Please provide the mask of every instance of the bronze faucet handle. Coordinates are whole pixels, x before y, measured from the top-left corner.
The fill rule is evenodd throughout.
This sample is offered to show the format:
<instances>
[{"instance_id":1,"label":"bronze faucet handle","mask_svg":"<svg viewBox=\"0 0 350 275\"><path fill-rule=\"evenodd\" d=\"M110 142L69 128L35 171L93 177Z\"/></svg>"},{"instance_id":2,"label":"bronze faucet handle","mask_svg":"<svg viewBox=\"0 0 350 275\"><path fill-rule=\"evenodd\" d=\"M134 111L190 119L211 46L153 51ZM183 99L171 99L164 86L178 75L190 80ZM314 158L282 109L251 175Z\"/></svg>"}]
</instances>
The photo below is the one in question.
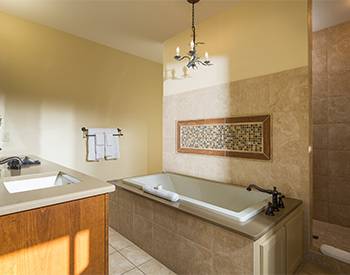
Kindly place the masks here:
<instances>
[{"instance_id":1,"label":"bronze faucet handle","mask_svg":"<svg viewBox=\"0 0 350 275\"><path fill-rule=\"evenodd\" d=\"M285 208L284 201L282 200L286 197L284 195L280 194L278 198L278 207L281 208Z\"/></svg>"},{"instance_id":2,"label":"bronze faucet handle","mask_svg":"<svg viewBox=\"0 0 350 275\"><path fill-rule=\"evenodd\" d=\"M268 216L275 216L274 211L274 209L271 202L268 202L268 205L266 209L265 214Z\"/></svg>"}]
</instances>

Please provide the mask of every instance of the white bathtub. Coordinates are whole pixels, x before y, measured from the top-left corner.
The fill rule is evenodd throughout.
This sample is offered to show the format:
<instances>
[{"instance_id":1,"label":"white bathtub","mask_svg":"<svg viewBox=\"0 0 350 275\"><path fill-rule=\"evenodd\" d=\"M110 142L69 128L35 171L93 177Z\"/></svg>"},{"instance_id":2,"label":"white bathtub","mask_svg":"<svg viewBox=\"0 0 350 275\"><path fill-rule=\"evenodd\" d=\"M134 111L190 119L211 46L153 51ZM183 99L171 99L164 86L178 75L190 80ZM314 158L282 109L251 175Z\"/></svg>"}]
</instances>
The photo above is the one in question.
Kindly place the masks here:
<instances>
[{"instance_id":1,"label":"white bathtub","mask_svg":"<svg viewBox=\"0 0 350 275\"><path fill-rule=\"evenodd\" d=\"M248 191L243 187L215 182L171 173L162 173L158 174L150 175L139 177L129 178L122 180L125 183L141 189L145 186L154 187L161 185L163 189L179 194L181 203L189 203L216 213L231 217L235 220L242 222L244 222L256 215L264 209L270 197L268 194L254 191Z\"/></svg>"}]
</instances>

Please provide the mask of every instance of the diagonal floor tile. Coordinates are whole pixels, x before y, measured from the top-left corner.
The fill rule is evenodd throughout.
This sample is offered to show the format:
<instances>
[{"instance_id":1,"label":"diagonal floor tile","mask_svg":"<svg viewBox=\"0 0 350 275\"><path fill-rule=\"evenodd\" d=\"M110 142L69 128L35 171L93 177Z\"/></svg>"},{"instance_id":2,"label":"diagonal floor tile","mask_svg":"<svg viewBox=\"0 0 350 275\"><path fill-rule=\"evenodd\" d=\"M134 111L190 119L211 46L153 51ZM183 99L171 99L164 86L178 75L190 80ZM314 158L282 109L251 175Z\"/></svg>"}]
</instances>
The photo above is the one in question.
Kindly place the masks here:
<instances>
[{"instance_id":1,"label":"diagonal floor tile","mask_svg":"<svg viewBox=\"0 0 350 275\"><path fill-rule=\"evenodd\" d=\"M134 245L123 248L119 252L124 256L131 262L137 266L142 264L152 259L152 257L141 249Z\"/></svg>"},{"instance_id":2,"label":"diagonal floor tile","mask_svg":"<svg viewBox=\"0 0 350 275\"><path fill-rule=\"evenodd\" d=\"M132 264L120 254L118 253L120 252L115 252L109 255L109 274L112 275L119 275L131 270L136 267Z\"/></svg>"},{"instance_id":3,"label":"diagonal floor tile","mask_svg":"<svg viewBox=\"0 0 350 275\"><path fill-rule=\"evenodd\" d=\"M115 252L117 251L115 250L117 249L113 248L110 244L108 248L109 252L109 255Z\"/></svg>"},{"instance_id":4,"label":"diagonal floor tile","mask_svg":"<svg viewBox=\"0 0 350 275\"><path fill-rule=\"evenodd\" d=\"M139 266L139 269L147 275L155 275L153 274L162 275L175 275L175 273L173 272L165 266L161 264L161 263L154 259L151 260Z\"/></svg>"},{"instance_id":5,"label":"diagonal floor tile","mask_svg":"<svg viewBox=\"0 0 350 275\"><path fill-rule=\"evenodd\" d=\"M135 268L125 273L122 274L124 275L143 275L145 274L138 269L139 268Z\"/></svg>"},{"instance_id":6,"label":"diagonal floor tile","mask_svg":"<svg viewBox=\"0 0 350 275\"><path fill-rule=\"evenodd\" d=\"M115 233L110 234L109 239L109 244L114 248L117 250L119 250L126 247L133 245L134 244L119 233L117 232L113 232Z\"/></svg>"}]
</instances>

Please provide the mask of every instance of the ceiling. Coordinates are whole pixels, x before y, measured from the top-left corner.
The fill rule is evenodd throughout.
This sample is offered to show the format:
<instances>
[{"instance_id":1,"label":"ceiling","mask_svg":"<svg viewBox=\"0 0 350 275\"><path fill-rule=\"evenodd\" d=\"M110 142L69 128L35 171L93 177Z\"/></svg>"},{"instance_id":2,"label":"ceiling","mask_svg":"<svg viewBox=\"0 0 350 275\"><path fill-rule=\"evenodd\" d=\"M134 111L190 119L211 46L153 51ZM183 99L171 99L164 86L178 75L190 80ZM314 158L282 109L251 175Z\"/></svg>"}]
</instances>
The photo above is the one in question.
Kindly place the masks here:
<instances>
[{"instance_id":1,"label":"ceiling","mask_svg":"<svg viewBox=\"0 0 350 275\"><path fill-rule=\"evenodd\" d=\"M0 0L0 11L17 16L85 38L137 56L161 63L162 59L162 45L164 41L176 34L189 28L191 23L191 6L184 0L111 0L107 1L99 0L90 1L85 0ZM237 0L202 0L196 7L196 13L199 21L232 7Z\"/></svg>"},{"instance_id":2,"label":"ceiling","mask_svg":"<svg viewBox=\"0 0 350 275\"><path fill-rule=\"evenodd\" d=\"M336 25L340 23L345 22L350 20L350 0L313 0L312 14L313 22L313 31L317 31L328 27Z\"/></svg>"}]
</instances>

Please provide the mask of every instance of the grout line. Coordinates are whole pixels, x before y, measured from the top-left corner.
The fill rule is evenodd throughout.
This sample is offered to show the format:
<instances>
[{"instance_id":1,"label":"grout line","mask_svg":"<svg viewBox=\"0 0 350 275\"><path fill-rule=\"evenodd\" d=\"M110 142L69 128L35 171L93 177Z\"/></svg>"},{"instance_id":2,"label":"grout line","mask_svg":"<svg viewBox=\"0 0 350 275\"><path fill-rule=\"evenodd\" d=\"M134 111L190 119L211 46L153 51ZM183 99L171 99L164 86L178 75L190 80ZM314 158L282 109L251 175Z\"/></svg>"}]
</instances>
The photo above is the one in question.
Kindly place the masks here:
<instances>
[{"instance_id":1,"label":"grout line","mask_svg":"<svg viewBox=\"0 0 350 275\"><path fill-rule=\"evenodd\" d=\"M122 248L118 249L111 244L108 245L112 246L116 251L120 252L119 251L125 248L131 247L133 245L131 244Z\"/></svg>"},{"instance_id":2,"label":"grout line","mask_svg":"<svg viewBox=\"0 0 350 275\"><path fill-rule=\"evenodd\" d=\"M141 268L136 267L142 274L147 274L140 269Z\"/></svg>"},{"instance_id":3,"label":"grout line","mask_svg":"<svg viewBox=\"0 0 350 275\"><path fill-rule=\"evenodd\" d=\"M151 258L148 260L136 266L139 267L140 267L140 266L145 264L153 260L154 258L150 255L147 253L147 256L148 254ZM146 252L145 251L145 253L146 253Z\"/></svg>"},{"instance_id":4,"label":"grout line","mask_svg":"<svg viewBox=\"0 0 350 275\"><path fill-rule=\"evenodd\" d=\"M141 250L151 258L146 261L138 265L137 265L130 261L127 257L123 255L123 254L119 251L125 248L128 248L126 247L125 247L119 250L117 250L110 254L108 255L111 255L117 252L129 262L136 268L140 270L143 274L145 274L142 270L138 268L140 266L152 260L154 260L154 258L149 254L145 251L139 247L137 245L137 249L138 248ZM132 245L128 246L129 247Z\"/></svg>"},{"instance_id":5,"label":"grout line","mask_svg":"<svg viewBox=\"0 0 350 275\"><path fill-rule=\"evenodd\" d=\"M121 275L126 274L126 273L131 271L135 269L137 269L137 267L133 267L133 268L129 270L122 273L121 274Z\"/></svg>"},{"instance_id":6,"label":"grout line","mask_svg":"<svg viewBox=\"0 0 350 275\"><path fill-rule=\"evenodd\" d=\"M135 267L137 267L134 263L129 260L128 258L118 251L117 252L124 258Z\"/></svg>"}]
</instances>

